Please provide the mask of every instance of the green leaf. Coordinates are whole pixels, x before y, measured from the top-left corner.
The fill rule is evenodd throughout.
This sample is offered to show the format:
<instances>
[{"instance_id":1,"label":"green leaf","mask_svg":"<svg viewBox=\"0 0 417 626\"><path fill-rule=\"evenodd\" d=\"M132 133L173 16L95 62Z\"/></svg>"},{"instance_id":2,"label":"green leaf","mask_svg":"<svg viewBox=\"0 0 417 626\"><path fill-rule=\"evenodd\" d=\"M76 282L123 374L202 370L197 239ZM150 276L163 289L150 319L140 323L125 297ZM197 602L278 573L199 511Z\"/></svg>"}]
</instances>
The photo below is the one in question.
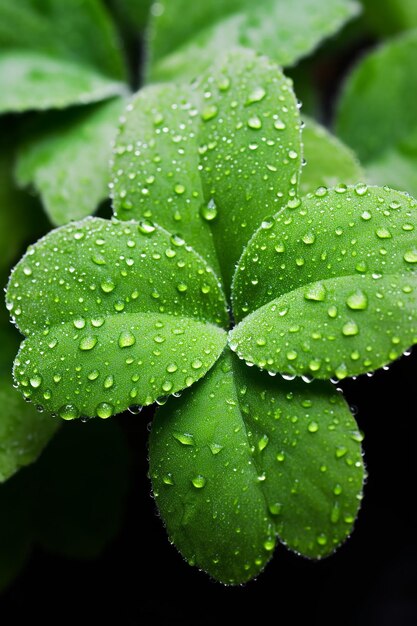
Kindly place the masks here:
<instances>
[{"instance_id":1,"label":"green leaf","mask_svg":"<svg viewBox=\"0 0 417 626\"><path fill-rule=\"evenodd\" d=\"M268 55L282 66L291 65L316 48L321 41L337 32L347 20L358 14L360 7L356 2L348 0L334 0L330 1L300 0L289 5L285 0L261 0L255 3L250 0L214 0L204 3L200 2L192 5L186 0L166 1L159 2L151 31L151 56L150 79L159 81L182 78L193 79L206 69L221 52L236 46L244 46Z\"/></svg>"},{"instance_id":2,"label":"green leaf","mask_svg":"<svg viewBox=\"0 0 417 626\"><path fill-rule=\"evenodd\" d=\"M124 29L134 35L136 35L144 30L147 24L149 17L150 8L152 4L152 0L107 0L106 3L113 12Z\"/></svg>"},{"instance_id":3,"label":"green leaf","mask_svg":"<svg viewBox=\"0 0 417 626\"><path fill-rule=\"evenodd\" d=\"M384 35L388 35L405 30L417 27L417 6L414 0L383 0L383 3L379 0L362 0L365 10L364 18L370 23L377 33Z\"/></svg>"},{"instance_id":4,"label":"green leaf","mask_svg":"<svg viewBox=\"0 0 417 626\"><path fill-rule=\"evenodd\" d=\"M114 162L114 207L120 219L151 218L171 232L177 232L216 268L217 264L210 238L213 233L215 247L226 285L230 284L234 266L253 231L266 215L276 212L294 194L299 175L301 155L299 115L291 85L278 68L266 58L244 50L238 50L227 55L219 65L214 67L193 87L157 86L146 88L132 101L116 142Z\"/></svg>"},{"instance_id":5,"label":"green leaf","mask_svg":"<svg viewBox=\"0 0 417 626\"><path fill-rule=\"evenodd\" d=\"M404 189L417 196L417 151L416 147L417 131L417 114L414 107L409 105L410 94L417 92L417 69L414 62L417 52L417 31L411 31L372 52L362 60L349 77L342 93L336 124L337 134L356 151L361 161L368 171L369 179L378 184Z\"/></svg>"},{"instance_id":6,"label":"green leaf","mask_svg":"<svg viewBox=\"0 0 417 626\"><path fill-rule=\"evenodd\" d=\"M2 0L0 7L0 49L4 52L26 51L29 55L47 55L53 59L67 61L83 67L87 66L103 75L119 81L125 79L125 70L116 31L100 0L47 0L20 0L16 3L12 0Z\"/></svg>"},{"instance_id":7,"label":"green leaf","mask_svg":"<svg viewBox=\"0 0 417 626\"><path fill-rule=\"evenodd\" d=\"M38 230L34 224L39 222L39 217L33 202L28 195L18 190L14 184L12 172L13 150L13 143L7 132L6 122L3 121L0 126L0 133L2 140L2 146L0 150L0 279L2 288L6 282L2 274L8 274L10 263L16 259L21 251L22 244L29 238L31 232Z\"/></svg>"},{"instance_id":8,"label":"green leaf","mask_svg":"<svg viewBox=\"0 0 417 626\"><path fill-rule=\"evenodd\" d=\"M157 412L150 437L150 471L156 500L172 541L190 563L202 568L216 579L228 584L244 583L261 571L271 556L277 535L290 548L308 557L320 558L332 552L350 533L359 506L364 472L360 447L361 438L354 420L341 396L328 383L307 383L276 380L246 367L228 352L203 380L177 400L173 399Z\"/></svg>"},{"instance_id":9,"label":"green leaf","mask_svg":"<svg viewBox=\"0 0 417 626\"><path fill-rule=\"evenodd\" d=\"M415 306L417 255L415 232L417 225L416 201L408 195L386 189L358 186L348 188L342 186L333 190L318 189L316 193L294 203L285 209L256 233L243 254L236 272L233 288L234 315L237 320L250 313L231 333L231 345L241 358L272 371L287 374L303 374L320 378L335 376L339 378L373 370L393 360L417 340L417 315Z\"/></svg>"},{"instance_id":10,"label":"green leaf","mask_svg":"<svg viewBox=\"0 0 417 626\"><path fill-rule=\"evenodd\" d=\"M26 404L19 393L13 388L11 376L0 379L0 402L2 409L2 415L0 419L0 482L4 482L21 468L35 461L60 426L60 421L52 418L48 415L37 412L34 407Z\"/></svg>"},{"instance_id":11,"label":"green leaf","mask_svg":"<svg viewBox=\"0 0 417 626\"><path fill-rule=\"evenodd\" d=\"M0 483L6 481L21 468L36 461L43 450L60 426L60 421L52 419L50 415L40 413L32 406L25 403L21 395L13 387L11 372L14 356L19 343L17 334L3 314L3 307L1 307L0 314L0 404L2 408L0 418Z\"/></svg>"},{"instance_id":12,"label":"green leaf","mask_svg":"<svg viewBox=\"0 0 417 626\"><path fill-rule=\"evenodd\" d=\"M43 54L26 51L0 52L0 113L13 112L21 112L29 110L42 110L52 108L63 108L75 103L85 104L109 98L116 95L125 94L127 90L123 83L112 81L93 70L79 65L71 61L53 59Z\"/></svg>"},{"instance_id":13,"label":"green leaf","mask_svg":"<svg viewBox=\"0 0 417 626\"><path fill-rule=\"evenodd\" d=\"M69 114L65 111L65 118L58 114L54 125L50 114L40 119L31 138L24 144L19 153L16 173L19 184L23 186L32 183L41 195L45 208L53 223L59 225L82 218L94 212L99 204L108 194L108 175L111 145L116 132L117 122L123 108L124 100L115 99L90 108L76 109Z\"/></svg>"},{"instance_id":14,"label":"green leaf","mask_svg":"<svg viewBox=\"0 0 417 626\"><path fill-rule=\"evenodd\" d=\"M311 119L304 116L305 125L302 135L302 139L304 148L303 152L306 165L302 170L299 190L301 195L316 191L319 186L333 187L340 183L352 184L364 179L364 173L354 153L346 146L319 124Z\"/></svg>"},{"instance_id":15,"label":"green leaf","mask_svg":"<svg viewBox=\"0 0 417 626\"><path fill-rule=\"evenodd\" d=\"M160 396L179 391L204 375L217 359L226 342L226 333L219 325L229 325L224 297L215 274L197 254L179 238L148 222L138 223L111 222L96 218L87 219L52 232L30 249L14 270L8 288L8 307L20 329L27 337L15 362L15 379L26 397L67 419L83 416L108 417L133 405L151 404Z\"/></svg>"},{"instance_id":16,"label":"green leaf","mask_svg":"<svg viewBox=\"0 0 417 626\"><path fill-rule=\"evenodd\" d=\"M36 467L38 488L33 521L34 539L49 551L61 555L78 558L96 558L119 530L125 510L128 484L129 454L124 436L119 426L112 420L103 425L93 421L87 424L67 424L41 458Z\"/></svg>"}]
</instances>

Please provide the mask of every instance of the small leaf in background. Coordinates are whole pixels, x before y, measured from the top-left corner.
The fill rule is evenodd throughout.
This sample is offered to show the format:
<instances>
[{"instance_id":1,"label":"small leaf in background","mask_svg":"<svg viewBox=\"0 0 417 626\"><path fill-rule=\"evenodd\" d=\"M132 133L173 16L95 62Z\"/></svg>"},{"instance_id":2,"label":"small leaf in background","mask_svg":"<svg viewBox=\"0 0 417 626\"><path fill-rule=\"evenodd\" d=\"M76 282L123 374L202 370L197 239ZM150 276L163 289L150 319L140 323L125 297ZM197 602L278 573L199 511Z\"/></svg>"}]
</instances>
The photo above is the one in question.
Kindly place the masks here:
<instances>
[{"instance_id":1,"label":"small leaf in background","mask_svg":"<svg viewBox=\"0 0 417 626\"><path fill-rule=\"evenodd\" d=\"M415 0L361 0L364 7L364 18L373 29L378 33L382 35L388 35L417 27L417 5Z\"/></svg>"},{"instance_id":2,"label":"small leaf in background","mask_svg":"<svg viewBox=\"0 0 417 626\"><path fill-rule=\"evenodd\" d=\"M251 578L261 571L272 555L278 537L291 548L306 556L319 558L332 552L350 533L360 502L364 472L360 446L361 437L354 420L341 396L327 383L310 384L272 379L266 375L246 367L228 351L203 380L177 400L173 398L157 412L150 437L150 471L156 500L171 539L186 559L226 584L239 584Z\"/></svg>"},{"instance_id":3,"label":"small leaf in background","mask_svg":"<svg viewBox=\"0 0 417 626\"><path fill-rule=\"evenodd\" d=\"M19 469L36 461L43 450L61 425L60 420L54 419L48 414L38 412L33 405L27 404L22 397L21 393L14 388L11 371L19 340L18 334L9 321L6 309L3 304L0 308L0 398L1 411L0 416L0 483L4 482L16 473Z\"/></svg>"},{"instance_id":4,"label":"small leaf in background","mask_svg":"<svg viewBox=\"0 0 417 626\"><path fill-rule=\"evenodd\" d=\"M340 183L351 184L364 180L364 173L354 153L338 139L331 134L322 126L310 118L303 116L305 126L302 133L303 153L306 163L302 170L299 190L300 196L311 192L315 192L318 187L333 187Z\"/></svg>"},{"instance_id":5,"label":"small leaf in background","mask_svg":"<svg viewBox=\"0 0 417 626\"><path fill-rule=\"evenodd\" d=\"M235 264L252 233L265 216L275 213L295 194L301 160L300 122L298 109L290 81L284 77L279 68L267 59L245 50L237 50L227 55L219 65L212 68L192 87L153 86L143 89L130 105L116 142L114 161L113 200L117 217L121 219L152 219L172 232L177 232L216 268L210 234L211 230L226 286L230 284Z\"/></svg>"},{"instance_id":6,"label":"small leaf in background","mask_svg":"<svg viewBox=\"0 0 417 626\"><path fill-rule=\"evenodd\" d=\"M111 21L100 2L96 0L85 0L81 3L74 0L63 3L59 0L36 1L22 0L17 4L9 0L3 0L0 9L0 83L2 87L0 94L0 112L21 111L52 108L62 108L74 103L84 104L126 93L124 67L117 36Z\"/></svg>"},{"instance_id":7,"label":"small leaf in background","mask_svg":"<svg viewBox=\"0 0 417 626\"><path fill-rule=\"evenodd\" d=\"M85 104L102 100L118 95L125 94L127 90L123 83L112 82L89 69L71 62L58 60L36 53L24 51L20 52L0 53L0 84L8 86L0 93L0 113L15 112L22 112L30 110L43 110L53 108L64 108L74 103Z\"/></svg>"},{"instance_id":8,"label":"small leaf in background","mask_svg":"<svg viewBox=\"0 0 417 626\"><path fill-rule=\"evenodd\" d=\"M224 297L216 276L203 260L181 239L148 222L130 223L88 218L52 232L30 249L14 270L8 288L9 309L19 327L27 338L15 363L15 377L24 396L67 419L88 416L109 417L134 405L150 404L161 396L177 392L201 378L217 359L226 344L227 312Z\"/></svg>"},{"instance_id":9,"label":"small leaf in background","mask_svg":"<svg viewBox=\"0 0 417 626\"><path fill-rule=\"evenodd\" d=\"M22 467L35 462L60 425L60 421L51 417L50 415L37 412L34 406L26 404L17 390L13 388L11 374L7 376L3 375L0 384L0 402L1 406L0 429L0 483L5 481Z\"/></svg>"},{"instance_id":10,"label":"small leaf in background","mask_svg":"<svg viewBox=\"0 0 417 626\"><path fill-rule=\"evenodd\" d=\"M334 0L330 1L300 0L296 3L290 4L284 0L260 0L255 3L250 0L213 0L191 4L186 0L171 2L164 0L154 4L154 19L151 25L151 61L149 76L152 81L197 78L224 50L239 46L244 46L268 55L279 64L285 66L291 65L317 47L321 41L337 32L347 21L359 13L360 5L352 0Z\"/></svg>"},{"instance_id":11,"label":"small leaf in background","mask_svg":"<svg viewBox=\"0 0 417 626\"><path fill-rule=\"evenodd\" d=\"M35 202L26 194L16 189L13 181L12 164L14 153L14 146L12 138L8 135L5 121L0 124L0 132L2 139L2 146L0 150L0 273L1 287L5 286L9 269L11 263L17 260L22 248L32 237L37 235L39 222L42 222L41 214Z\"/></svg>"},{"instance_id":12,"label":"small leaf in background","mask_svg":"<svg viewBox=\"0 0 417 626\"><path fill-rule=\"evenodd\" d=\"M417 68L414 61L417 54L417 31L411 31L383 45L365 57L352 72L345 85L340 100L336 123L337 134L356 151L367 172L368 178L375 183L405 190L417 196L417 114L414 106L410 106L410 102L417 93Z\"/></svg>"},{"instance_id":13,"label":"small leaf in background","mask_svg":"<svg viewBox=\"0 0 417 626\"><path fill-rule=\"evenodd\" d=\"M39 117L31 134L27 133L24 145L19 150L16 173L20 186L32 184L41 195L47 213L54 224L61 225L87 216L95 211L97 207L108 195L108 176L112 142L116 133L117 123L126 102L121 99L116 99L88 108L77 109L56 116L55 124L51 115Z\"/></svg>"},{"instance_id":14,"label":"small leaf in background","mask_svg":"<svg viewBox=\"0 0 417 626\"><path fill-rule=\"evenodd\" d=\"M333 190L319 188L316 193L296 202L297 206L289 206L255 234L241 258L236 273L232 290L235 319L251 312L231 333L230 344L240 357L265 369L277 372L327 378L333 376L340 378L374 370L390 362L417 341L417 317L415 303L417 284L417 251L415 243L415 229L417 225L416 201L408 195L382 188L368 188L362 184L353 187L341 186Z\"/></svg>"}]
</instances>

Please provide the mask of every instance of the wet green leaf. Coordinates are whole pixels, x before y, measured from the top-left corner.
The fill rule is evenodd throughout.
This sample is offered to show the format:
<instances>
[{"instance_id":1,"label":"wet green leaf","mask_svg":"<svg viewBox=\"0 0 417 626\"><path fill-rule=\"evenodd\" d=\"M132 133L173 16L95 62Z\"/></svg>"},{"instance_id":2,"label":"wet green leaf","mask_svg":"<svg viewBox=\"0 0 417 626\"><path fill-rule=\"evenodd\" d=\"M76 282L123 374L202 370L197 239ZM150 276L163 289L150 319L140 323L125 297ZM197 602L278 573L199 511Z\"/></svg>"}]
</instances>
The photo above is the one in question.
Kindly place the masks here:
<instances>
[{"instance_id":1,"label":"wet green leaf","mask_svg":"<svg viewBox=\"0 0 417 626\"><path fill-rule=\"evenodd\" d=\"M116 142L114 162L114 206L119 219L150 218L172 232L179 232L215 269L217 265L211 239L211 232L227 289L230 283L235 264L252 233L266 215L273 214L294 195L300 169L301 153L299 115L291 85L274 63L249 51L239 50L228 54L221 64L213 68L192 87L155 86L142 90L130 105Z\"/></svg>"},{"instance_id":2,"label":"wet green leaf","mask_svg":"<svg viewBox=\"0 0 417 626\"><path fill-rule=\"evenodd\" d=\"M111 154L111 144L115 136L118 120L124 106L124 99L116 99L88 108L77 109L70 114L59 115L54 123L49 114L47 119L42 116L33 133L20 150L17 165L17 178L20 185L32 184L41 195L45 208L53 223L59 225L82 218L94 212L100 202L106 198L108 193L109 162Z\"/></svg>"},{"instance_id":3,"label":"wet green leaf","mask_svg":"<svg viewBox=\"0 0 417 626\"><path fill-rule=\"evenodd\" d=\"M100 0L27 0L2 0L0 7L0 51L17 51L45 55L57 60L65 60L83 67L87 66L112 79L121 80L125 79L125 70L116 31Z\"/></svg>"},{"instance_id":4,"label":"wet green leaf","mask_svg":"<svg viewBox=\"0 0 417 626\"><path fill-rule=\"evenodd\" d=\"M53 419L50 415L37 412L34 407L25 403L18 391L13 388L11 375L3 376L0 382L0 403L1 407L0 426L0 483L8 479L22 467L34 462L38 457L60 425L59 420Z\"/></svg>"},{"instance_id":5,"label":"wet green leaf","mask_svg":"<svg viewBox=\"0 0 417 626\"><path fill-rule=\"evenodd\" d=\"M137 223L111 222L96 218L87 219L52 232L30 249L14 270L8 288L8 307L22 333L27 336L15 363L15 378L24 396L67 419L86 416L108 417L133 405L150 404L161 396L176 392L198 380L216 361L226 342L226 333L221 327L228 324L224 298L216 276L203 260L182 240L147 222Z\"/></svg>"},{"instance_id":6,"label":"wet green leaf","mask_svg":"<svg viewBox=\"0 0 417 626\"><path fill-rule=\"evenodd\" d=\"M123 83L112 81L89 68L81 66L71 61L55 59L43 54L25 50L8 52L0 51L0 82L2 86L0 94L0 113L13 112L21 112L29 110L41 110L53 108L63 108L75 103L84 104L106 99L116 95L125 94L127 90Z\"/></svg>"},{"instance_id":7,"label":"wet green leaf","mask_svg":"<svg viewBox=\"0 0 417 626\"><path fill-rule=\"evenodd\" d=\"M340 183L353 184L365 179L364 173L355 155L351 150L319 124L312 119L303 116L305 126L302 133L303 153L306 163L302 170L299 191L301 195L316 191L317 187L333 187Z\"/></svg>"},{"instance_id":8,"label":"wet green leaf","mask_svg":"<svg viewBox=\"0 0 417 626\"><path fill-rule=\"evenodd\" d=\"M196 77L210 65L220 52L235 46L244 46L268 55L282 66L289 66L315 49L321 41L338 31L346 21L358 14L360 8L357 3L349 0L316 1L312 0L298 0L290 4L284 0L260 0L255 3L250 0L213 0L191 4L186 0L171 2L164 0L155 5L155 16L151 30L151 61L150 76L152 80L166 80L182 78L192 79Z\"/></svg>"},{"instance_id":9,"label":"wet green leaf","mask_svg":"<svg viewBox=\"0 0 417 626\"><path fill-rule=\"evenodd\" d=\"M417 115L415 107L409 105L411 94L417 93L417 68L414 62L417 52L417 31L413 30L389 42L372 52L361 61L349 77L342 93L336 124L337 134L356 151L361 161L367 170L368 178L376 184L387 185L417 195Z\"/></svg>"},{"instance_id":10,"label":"wet green leaf","mask_svg":"<svg viewBox=\"0 0 417 626\"><path fill-rule=\"evenodd\" d=\"M359 185L349 188L342 186L333 190L318 189L316 193L288 207L256 233L243 254L236 272L233 289L234 312L236 320L249 313L231 333L230 344L240 357L265 369L286 374L303 374L320 378L335 376L339 378L374 370L390 362L417 341L417 318L415 304L417 281L417 251L415 243L417 220L416 201L405 194L380 188Z\"/></svg>"},{"instance_id":11,"label":"wet green leaf","mask_svg":"<svg viewBox=\"0 0 417 626\"><path fill-rule=\"evenodd\" d=\"M204 569L216 579L228 584L242 583L259 573L271 557L277 537L292 549L309 557L320 558L332 552L350 533L359 506L364 472L360 447L361 436L354 420L341 396L328 384L273 380L265 374L247 368L227 352L203 380L177 400L172 398L157 414L153 424L150 441L150 470L156 500L172 541L190 563Z\"/></svg>"}]
</instances>

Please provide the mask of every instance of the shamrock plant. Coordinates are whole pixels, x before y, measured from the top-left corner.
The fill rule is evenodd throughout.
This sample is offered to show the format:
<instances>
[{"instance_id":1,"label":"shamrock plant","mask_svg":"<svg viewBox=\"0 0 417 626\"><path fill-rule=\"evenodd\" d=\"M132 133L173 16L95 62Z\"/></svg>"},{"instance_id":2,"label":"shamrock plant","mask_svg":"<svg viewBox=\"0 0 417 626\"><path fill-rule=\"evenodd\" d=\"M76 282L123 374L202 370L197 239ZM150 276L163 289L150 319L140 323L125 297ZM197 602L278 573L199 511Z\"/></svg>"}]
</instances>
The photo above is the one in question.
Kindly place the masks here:
<instances>
[{"instance_id":1,"label":"shamrock plant","mask_svg":"<svg viewBox=\"0 0 417 626\"><path fill-rule=\"evenodd\" d=\"M143 405L158 404L150 438L150 472L155 498L171 539L188 561L224 583L237 584L256 576L270 559L277 540L307 557L320 558L332 553L350 534L362 496L364 473L360 432L345 400L330 382L384 367L417 341L416 290L417 286L416 203L410 196L387 188L340 184L302 196L316 181L337 176L331 163L321 175L309 164L302 175L303 143L299 108L289 80L273 62L248 50L235 48L189 85L162 84L146 87L130 100L115 142L111 188L115 217L111 220L89 218L58 228L31 247L12 273L7 290L7 306L24 339L14 365L15 382L27 399L66 420L111 416L128 409L136 415ZM341 177L354 178L361 170L345 149L334 146ZM307 151L330 141L311 123L306 123Z\"/></svg>"}]
</instances>

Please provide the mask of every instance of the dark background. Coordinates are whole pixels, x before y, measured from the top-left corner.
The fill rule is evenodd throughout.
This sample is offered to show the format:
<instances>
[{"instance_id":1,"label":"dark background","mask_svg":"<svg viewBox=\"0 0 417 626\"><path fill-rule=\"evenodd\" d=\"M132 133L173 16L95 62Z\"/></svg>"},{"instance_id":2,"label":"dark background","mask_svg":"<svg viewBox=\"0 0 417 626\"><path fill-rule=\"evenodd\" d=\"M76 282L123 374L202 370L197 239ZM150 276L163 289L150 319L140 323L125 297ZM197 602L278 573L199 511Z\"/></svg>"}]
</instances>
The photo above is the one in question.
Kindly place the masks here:
<instances>
[{"instance_id":1,"label":"dark background","mask_svg":"<svg viewBox=\"0 0 417 626\"><path fill-rule=\"evenodd\" d=\"M379 371L371 378L364 376L341 385L365 435L364 448L369 477L366 485L364 502L352 537L334 556L320 562L307 561L278 546L273 559L258 579L240 587L226 587L210 580L207 575L186 564L174 547L169 544L150 493L150 484L147 476L147 439L151 412L117 417L127 435L133 458L133 472L127 512L121 532L99 559L90 562L69 560L52 556L39 549L35 550L22 574L0 599L0 619L6 624L19 624L26 620L40 619L43 625L68 623L85 624L212 624L250 620L254 622L328 624L343 626L415 626L417 622L417 553L415 491L417 473L416 444L417 438L416 413L417 351L393 364L388 371Z\"/></svg>"}]
</instances>

